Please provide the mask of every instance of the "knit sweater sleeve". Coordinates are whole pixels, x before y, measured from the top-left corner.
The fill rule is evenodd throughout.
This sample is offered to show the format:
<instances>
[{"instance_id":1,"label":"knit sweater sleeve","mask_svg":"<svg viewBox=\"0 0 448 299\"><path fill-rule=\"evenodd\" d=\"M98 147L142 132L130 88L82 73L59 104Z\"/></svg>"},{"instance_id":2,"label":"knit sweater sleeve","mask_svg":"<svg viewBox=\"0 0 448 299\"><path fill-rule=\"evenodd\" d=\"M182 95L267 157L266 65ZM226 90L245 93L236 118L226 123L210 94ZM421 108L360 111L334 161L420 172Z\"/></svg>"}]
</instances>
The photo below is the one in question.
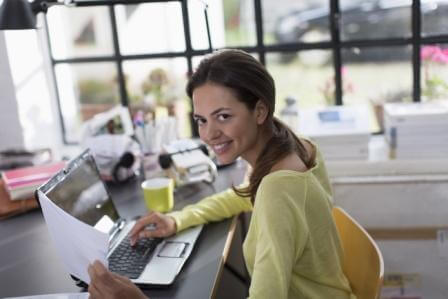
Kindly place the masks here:
<instances>
[{"instance_id":1,"label":"knit sweater sleeve","mask_svg":"<svg viewBox=\"0 0 448 299\"><path fill-rule=\"evenodd\" d=\"M174 218L177 226L177 230L181 231L189 227L209 222L218 221L225 219L243 212L252 211L252 205L249 198L241 197L236 194L232 188L227 190L205 198L199 202L195 204L187 206L183 210L170 213L168 215Z\"/></svg>"}]
</instances>

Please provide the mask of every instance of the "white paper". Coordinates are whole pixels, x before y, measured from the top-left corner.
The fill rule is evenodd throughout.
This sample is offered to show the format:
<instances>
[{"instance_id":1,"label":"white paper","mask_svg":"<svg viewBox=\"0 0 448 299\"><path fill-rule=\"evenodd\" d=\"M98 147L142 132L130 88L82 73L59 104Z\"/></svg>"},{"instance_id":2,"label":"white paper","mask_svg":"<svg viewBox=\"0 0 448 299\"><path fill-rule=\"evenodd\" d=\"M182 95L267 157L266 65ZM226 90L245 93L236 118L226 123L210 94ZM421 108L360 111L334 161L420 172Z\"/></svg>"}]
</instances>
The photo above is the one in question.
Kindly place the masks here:
<instances>
[{"instance_id":1,"label":"white paper","mask_svg":"<svg viewBox=\"0 0 448 299\"><path fill-rule=\"evenodd\" d=\"M85 292L81 292L83 293L64 293L56 294L36 295L32 296L14 297L7 297L7 299L88 299L89 297L89 293Z\"/></svg>"},{"instance_id":2,"label":"white paper","mask_svg":"<svg viewBox=\"0 0 448 299\"><path fill-rule=\"evenodd\" d=\"M90 278L87 271L88 266L96 260L100 261L108 268L107 258L108 248L108 234L101 232L70 215L53 203L46 195L39 191L39 199L42 209L44 217L52 239L61 259L67 268L69 273L77 277L87 283L90 283Z\"/></svg>"}]
</instances>

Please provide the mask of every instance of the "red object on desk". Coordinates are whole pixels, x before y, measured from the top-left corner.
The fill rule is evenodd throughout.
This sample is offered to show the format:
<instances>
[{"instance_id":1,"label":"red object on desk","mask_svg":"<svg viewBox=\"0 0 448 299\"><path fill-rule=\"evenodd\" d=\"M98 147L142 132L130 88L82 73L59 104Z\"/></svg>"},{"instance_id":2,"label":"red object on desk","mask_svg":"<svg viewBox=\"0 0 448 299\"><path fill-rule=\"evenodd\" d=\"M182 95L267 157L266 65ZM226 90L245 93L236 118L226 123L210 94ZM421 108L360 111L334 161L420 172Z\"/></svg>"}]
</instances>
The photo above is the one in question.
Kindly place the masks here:
<instances>
[{"instance_id":1,"label":"red object on desk","mask_svg":"<svg viewBox=\"0 0 448 299\"><path fill-rule=\"evenodd\" d=\"M5 171L2 173L2 177L6 191L8 192L12 200L21 199L29 197L32 195L36 188L48 180L54 174L60 170L65 166L65 162L55 162L57 163L45 164L41 165L21 168Z\"/></svg>"}]
</instances>

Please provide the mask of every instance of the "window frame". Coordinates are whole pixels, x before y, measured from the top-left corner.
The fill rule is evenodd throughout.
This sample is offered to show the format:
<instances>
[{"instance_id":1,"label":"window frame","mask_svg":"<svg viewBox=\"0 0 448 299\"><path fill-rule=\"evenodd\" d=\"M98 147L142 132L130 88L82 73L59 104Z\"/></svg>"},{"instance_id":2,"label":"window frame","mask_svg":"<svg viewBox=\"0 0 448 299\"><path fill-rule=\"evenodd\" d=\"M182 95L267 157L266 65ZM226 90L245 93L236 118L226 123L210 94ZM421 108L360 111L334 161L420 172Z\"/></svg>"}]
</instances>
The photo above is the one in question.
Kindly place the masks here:
<instances>
[{"instance_id":1,"label":"window frame","mask_svg":"<svg viewBox=\"0 0 448 299\"><path fill-rule=\"evenodd\" d=\"M64 63L69 64L104 62L114 62L117 70L120 103L127 107L129 103L128 94L126 90L123 68L123 62L145 59L172 58L182 57L186 58L189 75L193 72L192 61L194 57L205 55L213 50L211 43L210 36L208 36L209 44L209 49L201 50L196 50L192 48L188 8L188 0L92 0L77 3L77 7L96 6L108 6L112 31L113 45L113 54L109 56L101 56L63 59L55 59L52 52L47 18L44 19L44 23L50 57L53 80L58 107L58 111L62 130L64 144L78 144L67 140L55 72L56 65ZM328 16L331 36L331 41L307 43L298 42L282 44L264 45L263 27L262 0L253 0L256 34L256 46L232 47L238 49L257 54L261 63L266 65L266 54L274 52L294 52L306 50L331 50L333 57L333 68L335 76L335 93L336 105L343 105L342 75L341 70L342 65L341 50L354 47L365 48L373 47L412 46L412 56L413 84L412 97L414 102L421 102L421 63L420 50L423 45L443 43L448 43L448 34L421 37L421 5L420 0L412 0L411 15L411 36L399 38L366 39L344 41L340 39L339 23L340 19L340 0L329 0L330 12ZM117 22L114 5L133 5L145 3L160 3L162 2L180 2L181 5L186 49L181 52L171 52L144 54L123 55L120 50ZM192 124L192 130L193 136L198 136L197 128ZM207 33L210 31L206 13L205 15Z\"/></svg>"}]
</instances>

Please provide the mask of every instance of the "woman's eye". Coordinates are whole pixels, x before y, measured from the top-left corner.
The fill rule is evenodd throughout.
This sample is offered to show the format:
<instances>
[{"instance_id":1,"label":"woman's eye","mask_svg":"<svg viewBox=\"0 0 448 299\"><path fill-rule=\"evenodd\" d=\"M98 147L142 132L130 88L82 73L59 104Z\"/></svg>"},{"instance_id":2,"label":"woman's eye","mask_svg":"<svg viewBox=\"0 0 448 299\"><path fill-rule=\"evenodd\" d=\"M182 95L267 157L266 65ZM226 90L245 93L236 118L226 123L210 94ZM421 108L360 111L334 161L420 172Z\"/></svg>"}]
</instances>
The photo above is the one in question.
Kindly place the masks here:
<instances>
[{"instance_id":1,"label":"woman's eye","mask_svg":"<svg viewBox=\"0 0 448 299\"><path fill-rule=\"evenodd\" d=\"M221 115L217 115L219 116L217 117L219 121L224 121L230 118L232 116L228 114L219 114Z\"/></svg>"},{"instance_id":2,"label":"woman's eye","mask_svg":"<svg viewBox=\"0 0 448 299\"><path fill-rule=\"evenodd\" d=\"M198 126L203 126L201 125L205 124L205 120L203 119L202 119L197 118L196 120L195 118L195 121Z\"/></svg>"}]
</instances>

